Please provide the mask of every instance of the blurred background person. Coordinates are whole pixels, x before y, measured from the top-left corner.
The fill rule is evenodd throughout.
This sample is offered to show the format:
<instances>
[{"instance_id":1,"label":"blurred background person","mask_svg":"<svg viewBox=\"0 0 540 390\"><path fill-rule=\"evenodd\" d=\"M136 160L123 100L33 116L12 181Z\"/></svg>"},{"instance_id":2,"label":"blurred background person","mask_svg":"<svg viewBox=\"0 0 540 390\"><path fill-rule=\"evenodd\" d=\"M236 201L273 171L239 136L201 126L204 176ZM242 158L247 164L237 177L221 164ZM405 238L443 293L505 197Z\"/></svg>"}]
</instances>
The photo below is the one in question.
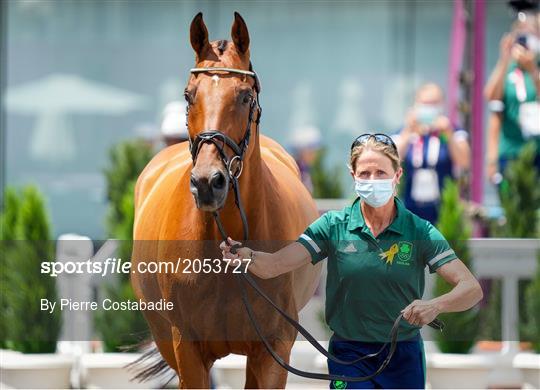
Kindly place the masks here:
<instances>
[{"instance_id":1,"label":"blurred background person","mask_svg":"<svg viewBox=\"0 0 540 390\"><path fill-rule=\"evenodd\" d=\"M539 63L540 59L540 23L539 2L534 0L509 1L509 3L517 12L518 18L514 23L510 32L504 35L500 42L500 51L498 61L485 87L484 94L489 103L491 114L488 127L487 154L487 176L493 183L498 184L502 181L504 172L508 162L516 159L524 145L530 140L534 140L537 145L537 152L535 160L535 167L540 170L540 106L538 102L540 87Z\"/></svg>"},{"instance_id":2,"label":"blurred background person","mask_svg":"<svg viewBox=\"0 0 540 390\"><path fill-rule=\"evenodd\" d=\"M295 160L299 168L302 181L308 190L313 194L313 183L311 177L311 170L316 160L321 149L321 133L317 127L310 125L305 125L294 130L290 138L289 144L290 142L291 153Z\"/></svg>"},{"instance_id":3,"label":"blurred background person","mask_svg":"<svg viewBox=\"0 0 540 390\"><path fill-rule=\"evenodd\" d=\"M163 117L161 125L161 134L163 142L168 146L187 141L189 137L186 122L186 103L179 101L172 101L166 105L163 111Z\"/></svg>"},{"instance_id":4,"label":"blurred background person","mask_svg":"<svg viewBox=\"0 0 540 390\"><path fill-rule=\"evenodd\" d=\"M403 158L404 167L407 174L405 178L403 196L406 207L414 213L434 224L437 222L441 195L445 177L457 178L460 174L468 169L470 164L470 149L468 141L468 133L457 125L451 123L444 111L444 95L441 87L434 83L426 83L417 90L414 105L408 112L404 126L398 134L394 137L399 153Z\"/></svg>"}]
</instances>

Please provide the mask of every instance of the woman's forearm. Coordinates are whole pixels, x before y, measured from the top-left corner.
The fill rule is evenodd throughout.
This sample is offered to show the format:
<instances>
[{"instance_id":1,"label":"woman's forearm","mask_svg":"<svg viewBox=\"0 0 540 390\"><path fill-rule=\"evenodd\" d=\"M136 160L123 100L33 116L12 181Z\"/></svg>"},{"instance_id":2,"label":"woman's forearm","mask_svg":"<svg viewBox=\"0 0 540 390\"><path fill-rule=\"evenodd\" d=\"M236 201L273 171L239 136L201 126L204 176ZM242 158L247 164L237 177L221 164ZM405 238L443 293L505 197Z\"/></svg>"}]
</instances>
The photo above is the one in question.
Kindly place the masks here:
<instances>
[{"instance_id":1,"label":"woman's forearm","mask_svg":"<svg viewBox=\"0 0 540 390\"><path fill-rule=\"evenodd\" d=\"M534 66L529 70L528 70L530 74L534 84L536 90L537 100L539 95L540 97L540 70L536 64L534 64Z\"/></svg>"},{"instance_id":2,"label":"woman's forearm","mask_svg":"<svg viewBox=\"0 0 540 390\"><path fill-rule=\"evenodd\" d=\"M252 261L248 267L248 270L263 279L267 279L276 277L284 273L292 271L310 262L311 257L308 251L300 244L295 242L273 253L257 251L251 251L251 257Z\"/></svg>"},{"instance_id":3,"label":"woman's forearm","mask_svg":"<svg viewBox=\"0 0 540 390\"><path fill-rule=\"evenodd\" d=\"M504 87L504 80L508 66L508 60L499 60L490 77L485 87L484 92L485 99L489 101L492 100L501 100L503 95Z\"/></svg>"},{"instance_id":4,"label":"woman's forearm","mask_svg":"<svg viewBox=\"0 0 540 390\"><path fill-rule=\"evenodd\" d=\"M460 169L465 170L469 168L470 164L470 148L466 140L456 140L452 135L448 140L448 145L450 153L451 158L454 164L458 166Z\"/></svg>"},{"instance_id":5,"label":"woman's forearm","mask_svg":"<svg viewBox=\"0 0 540 390\"><path fill-rule=\"evenodd\" d=\"M501 121L500 114L496 113L491 113L489 118L488 125L488 135L487 154L488 162L496 162L498 158L498 152L500 132Z\"/></svg>"},{"instance_id":6,"label":"woman's forearm","mask_svg":"<svg viewBox=\"0 0 540 390\"><path fill-rule=\"evenodd\" d=\"M274 277L279 275L278 270L276 264L274 260L274 254L260 251L251 251L251 262L247 269L257 276L261 278L266 279Z\"/></svg>"},{"instance_id":7,"label":"woman's forearm","mask_svg":"<svg viewBox=\"0 0 540 390\"><path fill-rule=\"evenodd\" d=\"M412 130L407 127L406 126L399 136L395 141L398 152L398 155L403 159L406 154L410 141L412 133Z\"/></svg>"},{"instance_id":8,"label":"woman's forearm","mask_svg":"<svg viewBox=\"0 0 540 390\"><path fill-rule=\"evenodd\" d=\"M466 279L458 282L450 292L435 298L432 301L438 308L441 313L450 312L458 312L470 309L481 300L483 296L482 290L476 279L472 278L470 279Z\"/></svg>"}]
</instances>

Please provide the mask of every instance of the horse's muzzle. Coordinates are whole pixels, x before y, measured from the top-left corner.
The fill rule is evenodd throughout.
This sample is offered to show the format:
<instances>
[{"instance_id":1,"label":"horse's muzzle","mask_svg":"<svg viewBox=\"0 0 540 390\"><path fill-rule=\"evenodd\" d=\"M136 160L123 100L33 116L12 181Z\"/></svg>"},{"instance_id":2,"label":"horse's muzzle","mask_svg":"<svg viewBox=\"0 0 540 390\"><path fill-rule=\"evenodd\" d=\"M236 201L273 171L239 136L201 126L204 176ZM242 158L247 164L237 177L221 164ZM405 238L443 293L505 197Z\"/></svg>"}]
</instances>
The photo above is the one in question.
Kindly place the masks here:
<instances>
[{"instance_id":1,"label":"horse's muzzle","mask_svg":"<svg viewBox=\"0 0 540 390\"><path fill-rule=\"evenodd\" d=\"M203 176L199 177L196 173L192 172L190 180L190 190L194 197L198 208L204 211L216 211L223 207L227 196L229 181L228 177L221 171L218 170L213 172L208 176Z\"/></svg>"}]
</instances>

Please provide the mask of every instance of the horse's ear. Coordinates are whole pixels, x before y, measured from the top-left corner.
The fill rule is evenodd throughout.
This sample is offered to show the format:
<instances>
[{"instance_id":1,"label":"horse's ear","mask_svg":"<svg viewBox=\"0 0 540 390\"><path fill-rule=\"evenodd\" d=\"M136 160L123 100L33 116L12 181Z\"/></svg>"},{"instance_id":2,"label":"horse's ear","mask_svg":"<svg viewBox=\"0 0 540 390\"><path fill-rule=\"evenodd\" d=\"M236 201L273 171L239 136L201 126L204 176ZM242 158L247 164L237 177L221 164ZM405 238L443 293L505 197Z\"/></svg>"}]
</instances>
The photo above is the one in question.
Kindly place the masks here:
<instances>
[{"instance_id":1,"label":"horse's ear","mask_svg":"<svg viewBox=\"0 0 540 390\"><path fill-rule=\"evenodd\" d=\"M190 38L191 44L195 52L200 55L204 48L209 45L208 36L208 31L205 24L203 20L203 16L202 12L199 12L192 21L190 28Z\"/></svg>"},{"instance_id":2,"label":"horse's ear","mask_svg":"<svg viewBox=\"0 0 540 390\"><path fill-rule=\"evenodd\" d=\"M244 54L248 51L249 47L250 40L248 31L247 26L244 20L241 15L237 11L234 14L235 19L233 23L231 33L232 39L237 49L240 53Z\"/></svg>"}]
</instances>

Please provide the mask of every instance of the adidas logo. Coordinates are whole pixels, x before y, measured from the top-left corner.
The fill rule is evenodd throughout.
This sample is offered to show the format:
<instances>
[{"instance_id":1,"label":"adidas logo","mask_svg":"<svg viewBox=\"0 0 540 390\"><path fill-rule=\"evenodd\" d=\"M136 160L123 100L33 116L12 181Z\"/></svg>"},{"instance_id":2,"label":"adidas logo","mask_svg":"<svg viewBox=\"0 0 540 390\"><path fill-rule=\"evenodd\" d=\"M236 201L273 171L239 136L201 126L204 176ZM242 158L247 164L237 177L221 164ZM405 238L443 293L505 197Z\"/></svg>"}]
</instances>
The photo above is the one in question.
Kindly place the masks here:
<instances>
[{"instance_id":1,"label":"adidas logo","mask_svg":"<svg viewBox=\"0 0 540 390\"><path fill-rule=\"evenodd\" d=\"M352 242L350 243L342 250L342 252L349 253L354 253L358 251Z\"/></svg>"}]
</instances>

